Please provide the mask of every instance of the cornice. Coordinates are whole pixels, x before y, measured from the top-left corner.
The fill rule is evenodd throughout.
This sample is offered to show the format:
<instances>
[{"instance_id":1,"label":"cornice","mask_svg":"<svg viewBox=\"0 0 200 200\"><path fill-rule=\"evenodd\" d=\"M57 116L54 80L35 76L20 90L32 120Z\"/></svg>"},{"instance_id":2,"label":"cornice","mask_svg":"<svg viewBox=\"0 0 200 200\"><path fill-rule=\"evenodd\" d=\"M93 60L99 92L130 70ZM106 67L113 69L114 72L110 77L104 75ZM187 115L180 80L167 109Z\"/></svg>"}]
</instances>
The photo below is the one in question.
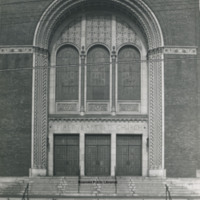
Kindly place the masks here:
<instances>
[{"instance_id":1,"label":"cornice","mask_svg":"<svg viewBox=\"0 0 200 200\"><path fill-rule=\"evenodd\" d=\"M96 116L98 115L92 116L82 116L84 117L78 116L73 116L59 115L50 115L49 118L49 122L113 122L141 122L148 121L148 117L147 115L143 115L125 116Z\"/></svg>"}]
</instances>

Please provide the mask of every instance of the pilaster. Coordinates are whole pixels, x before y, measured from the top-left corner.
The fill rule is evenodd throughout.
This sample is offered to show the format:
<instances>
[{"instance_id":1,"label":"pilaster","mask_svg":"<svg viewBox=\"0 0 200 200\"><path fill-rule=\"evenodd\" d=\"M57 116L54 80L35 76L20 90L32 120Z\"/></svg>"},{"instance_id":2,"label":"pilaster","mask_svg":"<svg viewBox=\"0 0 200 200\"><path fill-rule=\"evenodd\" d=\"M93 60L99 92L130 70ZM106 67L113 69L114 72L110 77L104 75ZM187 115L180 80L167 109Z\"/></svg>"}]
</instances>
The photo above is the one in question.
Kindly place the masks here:
<instances>
[{"instance_id":1,"label":"pilaster","mask_svg":"<svg viewBox=\"0 0 200 200\"><path fill-rule=\"evenodd\" d=\"M32 160L30 172L30 176L45 176L47 172L47 130L48 96L48 51L43 49L37 48L36 47L33 57L33 99L34 99L32 107L32 143Z\"/></svg>"},{"instance_id":2,"label":"pilaster","mask_svg":"<svg viewBox=\"0 0 200 200\"><path fill-rule=\"evenodd\" d=\"M82 46L81 57L81 98L80 109L81 115L84 115L85 113L85 66L86 68L85 64L85 60L86 56L85 53L84 46Z\"/></svg>"},{"instance_id":3,"label":"pilaster","mask_svg":"<svg viewBox=\"0 0 200 200\"><path fill-rule=\"evenodd\" d=\"M163 55L162 50L158 48L158 49L155 50L149 53L148 62L149 60L149 176L156 176L161 177L166 176L166 173L164 167L164 84L163 59Z\"/></svg>"}]
</instances>

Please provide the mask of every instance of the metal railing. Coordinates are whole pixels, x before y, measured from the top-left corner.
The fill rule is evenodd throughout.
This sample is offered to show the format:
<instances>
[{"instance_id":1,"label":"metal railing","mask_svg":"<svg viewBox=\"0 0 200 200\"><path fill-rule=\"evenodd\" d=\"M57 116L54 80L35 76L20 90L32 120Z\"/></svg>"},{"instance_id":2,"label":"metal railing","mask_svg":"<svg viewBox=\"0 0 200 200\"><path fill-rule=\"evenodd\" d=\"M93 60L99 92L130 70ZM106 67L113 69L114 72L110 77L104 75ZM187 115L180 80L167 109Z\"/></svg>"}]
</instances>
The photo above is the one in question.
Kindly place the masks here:
<instances>
[{"instance_id":1,"label":"metal railing","mask_svg":"<svg viewBox=\"0 0 200 200\"><path fill-rule=\"evenodd\" d=\"M166 184L165 183L166 191L166 200L169 200L167 199L172 200L171 194L169 188L170 187Z\"/></svg>"},{"instance_id":2,"label":"metal railing","mask_svg":"<svg viewBox=\"0 0 200 200\"><path fill-rule=\"evenodd\" d=\"M28 183L24 191L22 198L22 200L27 200L25 199L29 200L29 183Z\"/></svg>"}]
</instances>

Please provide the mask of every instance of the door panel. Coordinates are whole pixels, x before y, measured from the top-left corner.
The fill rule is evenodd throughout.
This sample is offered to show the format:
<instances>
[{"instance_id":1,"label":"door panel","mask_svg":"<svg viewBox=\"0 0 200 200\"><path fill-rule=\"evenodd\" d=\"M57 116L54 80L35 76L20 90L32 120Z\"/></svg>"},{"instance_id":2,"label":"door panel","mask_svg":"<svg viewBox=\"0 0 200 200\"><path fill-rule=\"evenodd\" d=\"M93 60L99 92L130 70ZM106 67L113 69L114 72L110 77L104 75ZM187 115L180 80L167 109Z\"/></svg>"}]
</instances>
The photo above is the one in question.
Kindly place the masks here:
<instances>
[{"instance_id":1,"label":"door panel","mask_svg":"<svg viewBox=\"0 0 200 200\"><path fill-rule=\"evenodd\" d=\"M85 174L88 176L105 176L110 175L110 136L108 135L87 135L86 137L86 141L85 162Z\"/></svg>"},{"instance_id":2,"label":"door panel","mask_svg":"<svg viewBox=\"0 0 200 200\"><path fill-rule=\"evenodd\" d=\"M77 176L79 173L79 136L77 135L56 135L54 139L54 175L57 176Z\"/></svg>"},{"instance_id":3,"label":"door panel","mask_svg":"<svg viewBox=\"0 0 200 200\"><path fill-rule=\"evenodd\" d=\"M141 149L142 148L141 143L141 136L127 135L118 135L117 138L117 175L122 176L141 176L141 169L142 167L141 162L142 158Z\"/></svg>"}]
</instances>

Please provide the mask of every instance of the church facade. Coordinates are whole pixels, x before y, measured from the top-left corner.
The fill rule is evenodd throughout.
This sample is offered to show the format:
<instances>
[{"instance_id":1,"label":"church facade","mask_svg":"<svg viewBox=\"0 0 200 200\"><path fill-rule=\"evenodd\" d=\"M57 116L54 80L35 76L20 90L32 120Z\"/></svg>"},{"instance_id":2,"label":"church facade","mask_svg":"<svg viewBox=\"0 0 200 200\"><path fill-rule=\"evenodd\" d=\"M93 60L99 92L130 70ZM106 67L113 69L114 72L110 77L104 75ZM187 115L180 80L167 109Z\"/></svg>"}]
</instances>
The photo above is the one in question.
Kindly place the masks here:
<instances>
[{"instance_id":1,"label":"church facade","mask_svg":"<svg viewBox=\"0 0 200 200\"><path fill-rule=\"evenodd\" d=\"M33 177L42 176L46 177L59 176L92 176L171 177L200 177L200 120L199 94L200 90L199 11L197 0L180 2L173 1L129 0L124 1L114 0L67 0L43 1L39 2L35 0L26 2L14 1L1 3L0 72L0 92L1 96L0 113L0 176L13 177L29 176ZM20 11L22 7L27 9Z\"/></svg>"}]
</instances>

